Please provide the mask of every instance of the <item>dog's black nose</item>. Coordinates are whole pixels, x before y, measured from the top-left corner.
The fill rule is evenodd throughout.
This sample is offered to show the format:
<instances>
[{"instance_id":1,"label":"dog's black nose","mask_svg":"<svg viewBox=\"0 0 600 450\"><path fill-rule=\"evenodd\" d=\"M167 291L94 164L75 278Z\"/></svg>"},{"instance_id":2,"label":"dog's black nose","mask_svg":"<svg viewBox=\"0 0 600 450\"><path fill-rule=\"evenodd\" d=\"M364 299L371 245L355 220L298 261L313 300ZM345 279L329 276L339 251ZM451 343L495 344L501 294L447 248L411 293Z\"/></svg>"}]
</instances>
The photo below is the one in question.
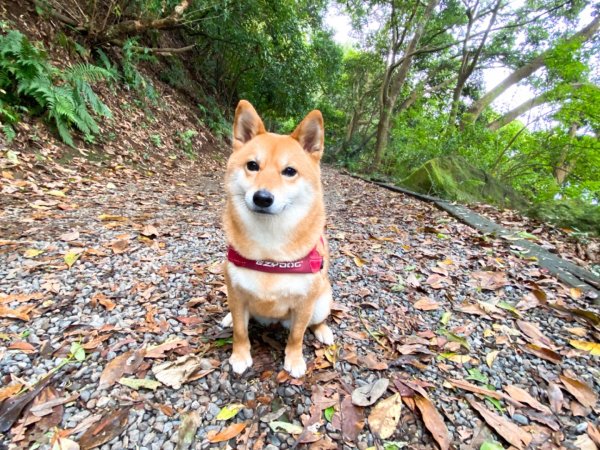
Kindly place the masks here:
<instances>
[{"instance_id":1,"label":"dog's black nose","mask_svg":"<svg viewBox=\"0 0 600 450\"><path fill-rule=\"evenodd\" d=\"M253 199L254 204L260 207L266 208L271 206L274 201L274 196L269 192L265 190L259 190L254 194Z\"/></svg>"}]
</instances>

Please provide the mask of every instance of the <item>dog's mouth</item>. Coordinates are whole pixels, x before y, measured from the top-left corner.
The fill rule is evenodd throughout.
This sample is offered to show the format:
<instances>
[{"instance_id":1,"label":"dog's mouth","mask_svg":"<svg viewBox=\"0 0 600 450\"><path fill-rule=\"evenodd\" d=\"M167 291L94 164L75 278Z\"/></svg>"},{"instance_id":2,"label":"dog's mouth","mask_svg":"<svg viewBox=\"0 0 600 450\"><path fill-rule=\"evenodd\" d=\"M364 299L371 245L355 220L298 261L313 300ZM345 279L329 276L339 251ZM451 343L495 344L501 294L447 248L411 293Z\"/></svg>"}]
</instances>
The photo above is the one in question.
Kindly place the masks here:
<instances>
[{"instance_id":1,"label":"dog's mouth","mask_svg":"<svg viewBox=\"0 0 600 450\"><path fill-rule=\"evenodd\" d=\"M282 208L282 209L278 211L274 211L272 207L261 207L254 205L253 205L249 207L250 211L254 213L267 216L271 215L273 216L277 215L281 213L285 210L287 205Z\"/></svg>"},{"instance_id":2,"label":"dog's mouth","mask_svg":"<svg viewBox=\"0 0 600 450\"><path fill-rule=\"evenodd\" d=\"M252 208L252 211L259 214L268 215L274 215L275 213L271 211L267 208L263 208L256 207Z\"/></svg>"}]
</instances>

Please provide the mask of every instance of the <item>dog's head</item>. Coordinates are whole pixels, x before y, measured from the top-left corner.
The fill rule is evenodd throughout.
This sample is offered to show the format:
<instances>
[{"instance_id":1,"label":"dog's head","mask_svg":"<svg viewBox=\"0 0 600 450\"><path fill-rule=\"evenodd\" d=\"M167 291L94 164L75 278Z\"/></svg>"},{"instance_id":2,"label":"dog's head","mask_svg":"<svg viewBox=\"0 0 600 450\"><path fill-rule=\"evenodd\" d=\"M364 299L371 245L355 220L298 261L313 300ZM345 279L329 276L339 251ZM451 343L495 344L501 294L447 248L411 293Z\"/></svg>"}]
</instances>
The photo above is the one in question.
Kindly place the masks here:
<instances>
[{"instance_id":1,"label":"dog's head","mask_svg":"<svg viewBox=\"0 0 600 450\"><path fill-rule=\"evenodd\" d=\"M229 159L227 168L226 187L236 210L258 216L272 217L280 215L299 214L306 214L314 203L321 195L320 172L319 166L324 147L324 134L323 119L320 111L314 110L304 118L291 135L280 135L266 132L262 121L251 104L242 99L237 106L233 128L233 153Z\"/></svg>"}]
</instances>

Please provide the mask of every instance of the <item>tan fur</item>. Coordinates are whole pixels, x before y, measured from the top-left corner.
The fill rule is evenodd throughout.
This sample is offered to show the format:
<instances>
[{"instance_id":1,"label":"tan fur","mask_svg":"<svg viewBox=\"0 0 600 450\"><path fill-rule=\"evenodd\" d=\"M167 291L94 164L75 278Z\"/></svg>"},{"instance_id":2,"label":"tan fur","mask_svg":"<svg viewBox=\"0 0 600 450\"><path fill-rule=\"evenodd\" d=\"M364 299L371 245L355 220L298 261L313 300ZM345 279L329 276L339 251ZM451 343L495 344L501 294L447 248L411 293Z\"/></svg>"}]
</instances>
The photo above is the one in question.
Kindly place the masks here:
<instances>
[{"instance_id":1,"label":"tan fur","mask_svg":"<svg viewBox=\"0 0 600 450\"><path fill-rule=\"evenodd\" d=\"M320 161L323 151L323 121L320 111L310 112L291 135L285 136L267 132L251 104L242 100L237 107L234 123L233 153L229 158L225 180L227 202L223 222L228 241L243 257L255 260L292 261L300 259L307 255L315 245L324 257L324 268L317 274L272 274L240 268L226 261L224 269L234 334L232 355L230 359L234 371L241 373L251 364L248 317L289 321L290 331L285 353L285 368L294 376L303 376L306 366L302 354L303 339L306 328L310 325L317 339L331 343L332 333L322 320L330 313L331 289L327 274L329 259L327 244L319 241L324 232L325 216L320 177ZM283 210L278 214L266 215L251 211L247 198L260 188L274 193L276 200L285 201ZM287 167L292 167L298 171L294 177L285 177L281 172ZM250 171L246 166L250 160L259 162L260 171Z\"/></svg>"}]
</instances>

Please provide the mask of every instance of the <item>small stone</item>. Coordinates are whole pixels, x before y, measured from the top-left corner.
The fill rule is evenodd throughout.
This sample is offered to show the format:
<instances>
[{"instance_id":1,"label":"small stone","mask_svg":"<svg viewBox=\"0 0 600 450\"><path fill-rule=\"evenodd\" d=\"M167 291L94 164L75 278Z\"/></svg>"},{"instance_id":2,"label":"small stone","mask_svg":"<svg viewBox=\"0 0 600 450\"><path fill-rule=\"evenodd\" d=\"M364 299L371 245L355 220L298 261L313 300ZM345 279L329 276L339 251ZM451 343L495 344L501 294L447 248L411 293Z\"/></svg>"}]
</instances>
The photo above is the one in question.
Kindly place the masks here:
<instances>
[{"instance_id":1,"label":"small stone","mask_svg":"<svg viewBox=\"0 0 600 450\"><path fill-rule=\"evenodd\" d=\"M97 401L96 405L98 408L102 408L108 405L110 401L110 398L108 397L102 397Z\"/></svg>"},{"instance_id":2,"label":"small stone","mask_svg":"<svg viewBox=\"0 0 600 450\"><path fill-rule=\"evenodd\" d=\"M290 397L295 395L296 393L296 391L291 387L286 387L284 391L284 395Z\"/></svg>"},{"instance_id":3,"label":"small stone","mask_svg":"<svg viewBox=\"0 0 600 450\"><path fill-rule=\"evenodd\" d=\"M528 425L529 423L529 422L528 418L521 414L517 414L519 413L512 415L512 419L519 424L524 425Z\"/></svg>"},{"instance_id":4,"label":"small stone","mask_svg":"<svg viewBox=\"0 0 600 450\"><path fill-rule=\"evenodd\" d=\"M576 432L578 433L582 433L586 432L588 425L588 424L584 422L579 424L575 427Z\"/></svg>"}]
</instances>

